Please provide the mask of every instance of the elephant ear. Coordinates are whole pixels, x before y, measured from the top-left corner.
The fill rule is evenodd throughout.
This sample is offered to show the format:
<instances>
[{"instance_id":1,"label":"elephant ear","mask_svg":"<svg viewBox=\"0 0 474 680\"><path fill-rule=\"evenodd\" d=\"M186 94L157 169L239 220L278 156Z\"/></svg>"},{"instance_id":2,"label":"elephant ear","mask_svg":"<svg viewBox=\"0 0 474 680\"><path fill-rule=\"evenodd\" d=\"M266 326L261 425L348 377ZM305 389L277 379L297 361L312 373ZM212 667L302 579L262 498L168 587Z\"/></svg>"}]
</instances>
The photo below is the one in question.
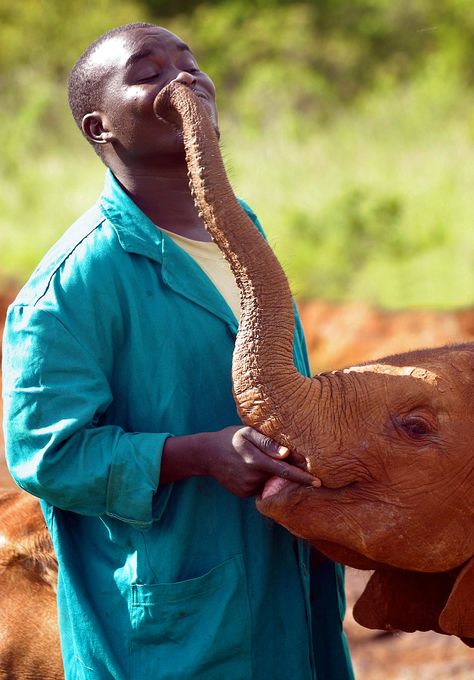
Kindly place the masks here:
<instances>
[{"instance_id":1,"label":"elephant ear","mask_svg":"<svg viewBox=\"0 0 474 680\"><path fill-rule=\"evenodd\" d=\"M364 591L354 607L353 614L356 621L366 628L408 632L433 630L437 632L444 632L439 625L439 616L449 597L459 569L443 573L425 573L408 571L385 566L380 566L371 577Z\"/></svg>"},{"instance_id":2,"label":"elephant ear","mask_svg":"<svg viewBox=\"0 0 474 680\"><path fill-rule=\"evenodd\" d=\"M474 556L465 565L455 580L451 593L440 615L439 620L440 627L444 632L458 636L467 644L474 647Z\"/></svg>"}]
</instances>

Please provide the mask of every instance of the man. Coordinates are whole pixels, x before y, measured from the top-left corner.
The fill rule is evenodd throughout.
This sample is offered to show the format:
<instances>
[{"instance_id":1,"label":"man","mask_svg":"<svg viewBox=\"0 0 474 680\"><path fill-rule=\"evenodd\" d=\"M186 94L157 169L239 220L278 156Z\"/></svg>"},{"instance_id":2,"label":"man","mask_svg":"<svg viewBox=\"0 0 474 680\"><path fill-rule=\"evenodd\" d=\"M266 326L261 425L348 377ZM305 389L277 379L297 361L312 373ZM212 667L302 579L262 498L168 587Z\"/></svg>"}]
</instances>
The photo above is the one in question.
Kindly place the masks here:
<instances>
[{"instance_id":1,"label":"man","mask_svg":"<svg viewBox=\"0 0 474 680\"><path fill-rule=\"evenodd\" d=\"M5 333L4 386L7 458L18 485L40 497L59 562L58 605L65 678L164 679L216 679L351 678L351 672L341 628L342 593L340 568L327 561L316 572L310 569L309 548L257 513L253 498L270 476L281 475L305 485L315 480L296 465L287 452L252 429L240 426L231 394L231 358L238 317L237 292L198 215L190 193L181 134L153 114L152 104L159 91L174 78L189 86L203 99L216 127L215 89L187 46L172 33L151 24L133 24L114 29L87 49L70 74L69 95L73 116L108 168L105 189L97 204L73 225L44 259L10 309ZM294 358L301 372L308 370L301 330L297 323Z\"/></svg>"}]
</instances>

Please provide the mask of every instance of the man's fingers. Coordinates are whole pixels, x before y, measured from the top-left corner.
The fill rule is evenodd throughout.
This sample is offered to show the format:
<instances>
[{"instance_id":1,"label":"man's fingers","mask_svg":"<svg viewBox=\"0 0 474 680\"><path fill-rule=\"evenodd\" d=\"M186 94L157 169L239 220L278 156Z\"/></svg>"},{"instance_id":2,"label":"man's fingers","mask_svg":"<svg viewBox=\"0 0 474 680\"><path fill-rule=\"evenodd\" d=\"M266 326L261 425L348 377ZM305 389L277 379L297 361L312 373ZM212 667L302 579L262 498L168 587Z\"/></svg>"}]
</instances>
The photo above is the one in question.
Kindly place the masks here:
<instances>
[{"instance_id":1,"label":"man's fingers","mask_svg":"<svg viewBox=\"0 0 474 680\"><path fill-rule=\"evenodd\" d=\"M287 458L290 452L286 446L281 445L269 437L254 429L249 427L250 428L245 428L245 437L260 449L264 453L269 456L281 459Z\"/></svg>"},{"instance_id":2,"label":"man's fingers","mask_svg":"<svg viewBox=\"0 0 474 680\"><path fill-rule=\"evenodd\" d=\"M279 444L267 436L254 429L249 427L242 428L241 434L262 453L266 455L259 460L258 466L261 470L271 475L278 476L288 480L302 485L319 487L322 485L321 480L296 465L286 463L282 460L291 454L288 448Z\"/></svg>"},{"instance_id":3,"label":"man's fingers","mask_svg":"<svg viewBox=\"0 0 474 680\"><path fill-rule=\"evenodd\" d=\"M290 453L290 451L286 446L280 445L274 442L273 441L274 446L265 450L265 453L270 456L279 459L284 459L288 457ZM276 450L273 449L276 448Z\"/></svg>"},{"instance_id":4,"label":"man's fingers","mask_svg":"<svg viewBox=\"0 0 474 680\"><path fill-rule=\"evenodd\" d=\"M296 466L282 462L281 463L276 460L270 460L267 468L270 473L292 482L308 486L308 485L320 488L322 484L320 479L314 476L308 472Z\"/></svg>"}]
</instances>

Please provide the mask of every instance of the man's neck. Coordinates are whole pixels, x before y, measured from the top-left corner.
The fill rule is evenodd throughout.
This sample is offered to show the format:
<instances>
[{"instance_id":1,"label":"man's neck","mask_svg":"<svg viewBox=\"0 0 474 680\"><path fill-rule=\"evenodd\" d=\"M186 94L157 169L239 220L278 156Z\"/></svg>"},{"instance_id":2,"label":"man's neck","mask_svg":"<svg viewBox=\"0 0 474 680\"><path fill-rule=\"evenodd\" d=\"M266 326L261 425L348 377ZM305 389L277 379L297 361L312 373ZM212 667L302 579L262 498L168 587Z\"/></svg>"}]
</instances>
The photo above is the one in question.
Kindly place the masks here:
<instances>
[{"instance_id":1,"label":"man's neck","mask_svg":"<svg viewBox=\"0 0 474 680\"><path fill-rule=\"evenodd\" d=\"M141 172L131 171L127 168L112 169L116 177L131 198L146 215L159 227L191 239L201 241L210 241L211 239L199 215L189 188L189 180L186 166L174 168L167 166L165 172Z\"/></svg>"}]
</instances>

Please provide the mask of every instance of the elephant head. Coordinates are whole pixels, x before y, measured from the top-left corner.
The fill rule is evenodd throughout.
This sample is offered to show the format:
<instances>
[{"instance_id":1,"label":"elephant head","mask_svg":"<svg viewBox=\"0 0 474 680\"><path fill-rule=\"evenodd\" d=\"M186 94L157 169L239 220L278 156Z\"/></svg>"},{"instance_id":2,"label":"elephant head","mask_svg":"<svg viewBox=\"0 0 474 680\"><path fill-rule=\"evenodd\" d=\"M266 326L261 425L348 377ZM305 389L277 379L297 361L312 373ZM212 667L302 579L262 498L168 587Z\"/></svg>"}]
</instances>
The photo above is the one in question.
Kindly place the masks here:
<instances>
[{"instance_id":1,"label":"elephant head","mask_svg":"<svg viewBox=\"0 0 474 680\"><path fill-rule=\"evenodd\" d=\"M207 228L231 266L241 291L242 315L234 353L233 370L234 395L242 421L289 447L297 459L304 459L308 470L322 480L322 488L299 486L277 477L268 481L257 504L259 510L308 541L331 559L359 568L376 570L354 611L360 623L369 627L406 630L432 629L462 637L468 644L474 644L474 531L474 345L440 348L385 358L373 363L308 378L298 373L293 364L293 304L286 277L270 248L237 202L225 173L216 135L204 107L188 87L172 82L155 100L155 114L182 128L192 191Z\"/></svg>"}]
</instances>

